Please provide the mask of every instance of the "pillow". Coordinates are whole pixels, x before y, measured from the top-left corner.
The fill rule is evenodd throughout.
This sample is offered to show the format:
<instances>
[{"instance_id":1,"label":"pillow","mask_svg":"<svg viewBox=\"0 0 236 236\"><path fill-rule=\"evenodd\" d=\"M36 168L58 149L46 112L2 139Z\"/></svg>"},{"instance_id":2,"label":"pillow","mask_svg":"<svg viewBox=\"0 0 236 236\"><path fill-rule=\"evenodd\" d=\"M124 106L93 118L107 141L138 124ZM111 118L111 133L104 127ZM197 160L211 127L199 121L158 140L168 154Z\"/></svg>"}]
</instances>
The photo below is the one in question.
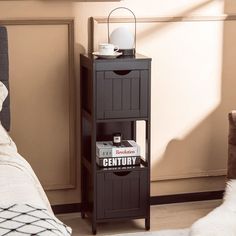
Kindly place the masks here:
<instances>
[{"instance_id":1,"label":"pillow","mask_svg":"<svg viewBox=\"0 0 236 236\"><path fill-rule=\"evenodd\" d=\"M12 144L11 143L11 139L8 134L7 132L2 125L1 123L0 126L0 145ZM2 109L3 103L5 100L8 94L8 91L5 85L0 81L0 112Z\"/></svg>"}]
</instances>

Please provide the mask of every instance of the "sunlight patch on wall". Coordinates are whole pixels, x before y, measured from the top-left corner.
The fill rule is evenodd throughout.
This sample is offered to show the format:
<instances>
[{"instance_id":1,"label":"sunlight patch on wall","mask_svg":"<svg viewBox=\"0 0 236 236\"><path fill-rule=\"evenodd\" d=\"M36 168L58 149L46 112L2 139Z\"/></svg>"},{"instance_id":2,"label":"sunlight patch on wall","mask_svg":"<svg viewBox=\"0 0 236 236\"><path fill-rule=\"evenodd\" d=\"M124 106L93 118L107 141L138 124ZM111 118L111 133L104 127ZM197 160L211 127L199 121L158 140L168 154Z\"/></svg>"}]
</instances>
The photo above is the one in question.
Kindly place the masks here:
<instances>
[{"instance_id":1,"label":"sunlight patch on wall","mask_svg":"<svg viewBox=\"0 0 236 236\"><path fill-rule=\"evenodd\" d=\"M180 140L187 138L189 134L201 124L218 106L221 100L221 84L222 62L223 26L223 22L212 22L188 22L160 23L143 27L141 32L139 32L139 43L138 47L142 49L142 54L149 55L152 59L152 159L155 164L161 157L167 145L171 140L176 139ZM149 44L145 44L148 40Z\"/></svg>"}]
</instances>

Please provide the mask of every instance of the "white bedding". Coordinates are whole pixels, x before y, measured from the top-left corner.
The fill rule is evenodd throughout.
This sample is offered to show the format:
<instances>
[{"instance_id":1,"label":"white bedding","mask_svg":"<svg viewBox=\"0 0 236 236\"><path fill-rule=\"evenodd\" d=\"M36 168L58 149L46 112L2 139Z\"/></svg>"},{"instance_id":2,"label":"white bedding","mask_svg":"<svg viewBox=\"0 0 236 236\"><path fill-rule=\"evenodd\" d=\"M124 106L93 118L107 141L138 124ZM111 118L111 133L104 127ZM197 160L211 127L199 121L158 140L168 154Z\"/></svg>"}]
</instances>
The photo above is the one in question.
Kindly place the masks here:
<instances>
[{"instance_id":1,"label":"white bedding","mask_svg":"<svg viewBox=\"0 0 236 236\"><path fill-rule=\"evenodd\" d=\"M16 146L0 123L0 200L0 235L10 235L14 236L27 235L32 235L49 236L54 235L63 236L67 236L71 235L71 229L65 225L54 216L50 204L40 183L34 172L29 164L17 151Z\"/></svg>"},{"instance_id":2,"label":"white bedding","mask_svg":"<svg viewBox=\"0 0 236 236\"><path fill-rule=\"evenodd\" d=\"M28 163L18 152L15 144L10 137L1 124L0 126L0 135L2 139L4 136L4 142L0 142L0 204L13 204L17 203L24 204L24 203L31 204L35 204L40 206L45 207L51 212L52 212L49 202L43 189L39 181L31 167Z\"/></svg>"},{"instance_id":3,"label":"white bedding","mask_svg":"<svg viewBox=\"0 0 236 236\"><path fill-rule=\"evenodd\" d=\"M9 149L11 148L1 147L0 144L0 204L13 204L17 203L22 204L26 203L29 204L34 204L39 206L46 207L51 213L52 211L50 205L46 196L37 178L29 164L15 151ZM4 148L4 152L3 152L2 148Z\"/></svg>"}]
</instances>

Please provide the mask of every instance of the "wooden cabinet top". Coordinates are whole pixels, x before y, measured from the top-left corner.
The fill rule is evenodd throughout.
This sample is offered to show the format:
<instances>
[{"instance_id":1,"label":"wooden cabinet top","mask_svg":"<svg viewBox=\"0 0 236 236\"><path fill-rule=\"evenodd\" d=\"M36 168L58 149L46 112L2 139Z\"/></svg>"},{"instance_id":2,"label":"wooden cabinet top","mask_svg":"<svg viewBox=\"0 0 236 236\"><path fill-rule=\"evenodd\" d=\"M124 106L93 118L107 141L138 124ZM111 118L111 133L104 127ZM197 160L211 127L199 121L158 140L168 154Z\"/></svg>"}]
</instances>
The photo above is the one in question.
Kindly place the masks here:
<instances>
[{"instance_id":1,"label":"wooden cabinet top","mask_svg":"<svg viewBox=\"0 0 236 236\"><path fill-rule=\"evenodd\" d=\"M131 57L126 56L122 56L112 59L102 59L92 55L93 54L86 54L82 55L81 53L81 63L85 66L90 67L94 67L96 71L103 70L122 70L126 69L126 68L131 70L138 69L149 69L151 60L151 58L144 56L140 54L136 54L135 56Z\"/></svg>"}]
</instances>

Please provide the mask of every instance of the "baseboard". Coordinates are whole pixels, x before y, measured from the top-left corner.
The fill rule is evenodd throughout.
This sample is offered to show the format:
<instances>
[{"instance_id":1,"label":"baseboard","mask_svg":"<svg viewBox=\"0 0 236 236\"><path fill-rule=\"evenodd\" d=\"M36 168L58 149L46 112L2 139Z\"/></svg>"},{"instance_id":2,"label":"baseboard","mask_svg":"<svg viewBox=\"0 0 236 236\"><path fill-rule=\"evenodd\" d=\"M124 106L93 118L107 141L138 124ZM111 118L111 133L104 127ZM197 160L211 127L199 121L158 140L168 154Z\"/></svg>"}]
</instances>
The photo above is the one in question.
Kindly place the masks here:
<instances>
[{"instance_id":1,"label":"baseboard","mask_svg":"<svg viewBox=\"0 0 236 236\"><path fill-rule=\"evenodd\" d=\"M218 191L214 191L202 192L188 193L172 195L156 196L152 196L150 202L151 205L158 205L162 204L179 203L183 202L200 201L211 200L222 199L223 197L223 195L224 191L222 190Z\"/></svg>"},{"instance_id":2,"label":"baseboard","mask_svg":"<svg viewBox=\"0 0 236 236\"><path fill-rule=\"evenodd\" d=\"M54 214L58 214L71 213L80 212L81 210L81 203L71 203L73 204L68 204L56 205L52 205L52 209L54 213Z\"/></svg>"},{"instance_id":3,"label":"baseboard","mask_svg":"<svg viewBox=\"0 0 236 236\"><path fill-rule=\"evenodd\" d=\"M199 192L191 193L178 194L172 195L156 196L152 196L150 199L150 204L153 205L169 204L174 203L190 202L195 201L214 200L218 199L222 199L224 191L222 190L220 191ZM53 205L52 208L54 213L57 214L69 213L80 212L81 210L81 203L73 203L73 204Z\"/></svg>"}]
</instances>

